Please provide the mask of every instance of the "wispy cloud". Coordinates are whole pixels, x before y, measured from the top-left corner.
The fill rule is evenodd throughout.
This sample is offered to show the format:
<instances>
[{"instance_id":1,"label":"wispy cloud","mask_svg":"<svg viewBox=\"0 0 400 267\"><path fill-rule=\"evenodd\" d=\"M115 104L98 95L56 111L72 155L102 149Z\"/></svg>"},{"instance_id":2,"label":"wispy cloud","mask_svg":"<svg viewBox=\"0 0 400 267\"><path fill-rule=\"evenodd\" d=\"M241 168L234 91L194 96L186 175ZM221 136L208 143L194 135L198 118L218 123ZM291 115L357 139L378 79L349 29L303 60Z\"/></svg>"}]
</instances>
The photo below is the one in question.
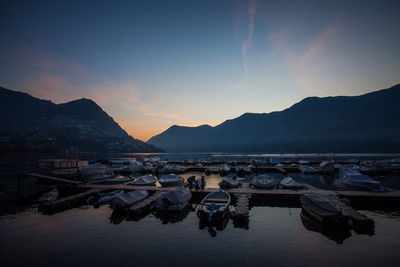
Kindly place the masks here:
<instances>
[{"instance_id":1,"label":"wispy cloud","mask_svg":"<svg viewBox=\"0 0 400 267\"><path fill-rule=\"evenodd\" d=\"M248 35L247 39L242 42L242 53L243 69L246 75L248 74L248 62L249 60L248 55L248 51L252 46L253 38L254 34L255 22L256 8L256 4L257 0L250 0L248 11L247 16L248 14Z\"/></svg>"}]
</instances>

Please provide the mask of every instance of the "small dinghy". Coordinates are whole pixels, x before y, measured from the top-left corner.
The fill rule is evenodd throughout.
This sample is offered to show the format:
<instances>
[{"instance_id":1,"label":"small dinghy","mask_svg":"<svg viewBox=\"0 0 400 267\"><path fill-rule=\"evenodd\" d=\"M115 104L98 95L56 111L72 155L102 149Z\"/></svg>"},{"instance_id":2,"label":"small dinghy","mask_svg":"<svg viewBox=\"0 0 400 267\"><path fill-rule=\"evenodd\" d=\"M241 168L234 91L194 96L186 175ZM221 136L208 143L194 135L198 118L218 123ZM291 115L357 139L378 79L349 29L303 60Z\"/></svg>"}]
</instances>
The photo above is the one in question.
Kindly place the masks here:
<instances>
[{"instance_id":1,"label":"small dinghy","mask_svg":"<svg viewBox=\"0 0 400 267\"><path fill-rule=\"evenodd\" d=\"M331 199L329 195L321 193L309 192L311 193L303 193L300 197L300 201L302 206L310 216L322 223L340 223L344 218L342 215L341 210L335 204Z\"/></svg>"},{"instance_id":2,"label":"small dinghy","mask_svg":"<svg viewBox=\"0 0 400 267\"><path fill-rule=\"evenodd\" d=\"M140 186L154 186L156 183L156 178L154 176L146 175L145 176L141 176L137 178L131 183L129 183L129 185Z\"/></svg>"},{"instance_id":3,"label":"small dinghy","mask_svg":"<svg viewBox=\"0 0 400 267\"><path fill-rule=\"evenodd\" d=\"M111 205L112 208L126 208L148 197L148 191L144 190L135 190L133 191L127 192L124 194L115 196L112 200Z\"/></svg>"},{"instance_id":4,"label":"small dinghy","mask_svg":"<svg viewBox=\"0 0 400 267\"><path fill-rule=\"evenodd\" d=\"M301 172L301 173L306 174L313 174L317 173L317 170L316 169L312 167L307 165L302 165L304 166L300 166L299 168Z\"/></svg>"},{"instance_id":5,"label":"small dinghy","mask_svg":"<svg viewBox=\"0 0 400 267\"><path fill-rule=\"evenodd\" d=\"M119 196L124 194L125 192L122 190L117 190L107 193L98 193L99 198L96 204L98 205L102 205L112 201L116 196Z\"/></svg>"},{"instance_id":6,"label":"small dinghy","mask_svg":"<svg viewBox=\"0 0 400 267\"><path fill-rule=\"evenodd\" d=\"M223 179L219 184L219 187L223 189L235 188L239 186L240 184L240 182L232 178L227 178Z\"/></svg>"},{"instance_id":7,"label":"small dinghy","mask_svg":"<svg viewBox=\"0 0 400 267\"><path fill-rule=\"evenodd\" d=\"M180 176L172 173L173 174L165 174L161 176L158 180L162 187L169 187L182 185L184 183L184 179Z\"/></svg>"},{"instance_id":8,"label":"small dinghy","mask_svg":"<svg viewBox=\"0 0 400 267\"><path fill-rule=\"evenodd\" d=\"M279 182L274 178L270 176L266 175L258 175L253 178L250 183L253 187L263 189L270 189L278 186Z\"/></svg>"},{"instance_id":9,"label":"small dinghy","mask_svg":"<svg viewBox=\"0 0 400 267\"><path fill-rule=\"evenodd\" d=\"M292 178L291 177L287 177L283 179L282 179L279 184L280 186L281 187L285 189L292 189L296 190L299 189L303 189L304 187L304 186L296 181Z\"/></svg>"},{"instance_id":10,"label":"small dinghy","mask_svg":"<svg viewBox=\"0 0 400 267\"><path fill-rule=\"evenodd\" d=\"M44 193L38 200L39 203L44 203L53 201L57 199L59 195L58 189L56 188L54 188L48 192Z\"/></svg>"},{"instance_id":11,"label":"small dinghy","mask_svg":"<svg viewBox=\"0 0 400 267\"><path fill-rule=\"evenodd\" d=\"M229 206L231 199L230 194L223 190L217 190L205 196L201 202L197 212L198 216L202 219L205 219L209 221L213 221L221 219L228 215L229 215Z\"/></svg>"},{"instance_id":12,"label":"small dinghy","mask_svg":"<svg viewBox=\"0 0 400 267\"><path fill-rule=\"evenodd\" d=\"M164 194L160 197L157 200L154 205L154 209L161 211L179 211L185 208L188 204L192 196L192 193L188 190L185 189L181 187L178 187L178 188L174 190Z\"/></svg>"}]
</instances>

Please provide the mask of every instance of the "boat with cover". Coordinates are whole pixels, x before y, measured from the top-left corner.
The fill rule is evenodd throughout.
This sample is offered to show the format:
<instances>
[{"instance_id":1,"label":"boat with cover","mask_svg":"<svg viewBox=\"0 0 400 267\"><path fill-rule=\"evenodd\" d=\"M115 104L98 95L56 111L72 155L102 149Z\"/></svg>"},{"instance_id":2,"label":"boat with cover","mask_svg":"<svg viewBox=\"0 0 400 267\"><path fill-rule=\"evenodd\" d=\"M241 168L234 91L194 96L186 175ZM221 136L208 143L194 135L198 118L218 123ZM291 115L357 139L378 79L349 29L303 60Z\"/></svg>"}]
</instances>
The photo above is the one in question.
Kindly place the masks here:
<instances>
[{"instance_id":1,"label":"boat with cover","mask_svg":"<svg viewBox=\"0 0 400 267\"><path fill-rule=\"evenodd\" d=\"M162 187L166 187L177 186L182 185L184 182L184 178L183 178L180 176L173 173L171 174L165 174L161 176L158 180Z\"/></svg>"},{"instance_id":2,"label":"boat with cover","mask_svg":"<svg viewBox=\"0 0 400 267\"><path fill-rule=\"evenodd\" d=\"M224 176L231 172L231 168L230 165L226 164L223 165L223 166L219 168L219 174L222 176Z\"/></svg>"},{"instance_id":3,"label":"boat with cover","mask_svg":"<svg viewBox=\"0 0 400 267\"><path fill-rule=\"evenodd\" d=\"M143 164L140 162L136 160L130 160L128 165L126 167L122 168L120 172L124 174L129 174L136 173L140 172L143 168Z\"/></svg>"},{"instance_id":4,"label":"boat with cover","mask_svg":"<svg viewBox=\"0 0 400 267\"><path fill-rule=\"evenodd\" d=\"M334 164L330 162L326 161L325 161L320 164L320 166L321 172L325 174L330 174L334 173L335 169Z\"/></svg>"},{"instance_id":5,"label":"boat with cover","mask_svg":"<svg viewBox=\"0 0 400 267\"><path fill-rule=\"evenodd\" d=\"M56 187L51 190L43 194L38 200L39 203L44 203L53 201L57 199L59 195L59 192L57 188Z\"/></svg>"},{"instance_id":6,"label":"boat with cover","mask_svg":"<svg viewBox=\"0 0 400 267\"><path fill-rule=\"evenodd\" d=\"M123 195L125 193L124 190L116 190L111 192L105 193L98 193L99 198L96 204L99 205L105 204L112 201L115 197ZM88 201L89 203L89 200Z\"/></svg>"},{"instance_id":7,"label":"boat with cover","mask_svg":"<svg viewBox=\"0 0 400 267\"><path fill-rule=\"evenodd\" d=\"M306 165L303 165L299 167L299 168L301 172L301 173L306 174L313 174L317 173L317 170L314 168L310 166Z\"/></svg>"},{"instance_id":8,"label":"boat with cover","mask_svg":"<svg viewBox=\"0 0 400 267\"><path fill-rule=\"evenodd\" d=\"M113 198L111 202L111 207L114 208L127 208L136 203L148 197L148 191L144 190L135 190L133 191L127 192L121 195L118 195Z\"/></svg>"},{"instance_id":9,"label":"boat with cover","mask_svg":"<svg viewBox=\"0 0 400 267\"><path fill-rule=\"evenodd\" d=\"M307 213L315 219L322 223L338 223L343 222L344 218L339 207L337 207L328 194L319 193L315 192L309 192L303 193L300 197L300 201L303 208Z\"/></svg>"},{"instance_id":10,"label":"boat with cover","mask_svg":"<svg viewBox=\"0 0 400 267\"><path fill-rule=\"evenodd\" d=\"M98 162L99 163L90 164L89 166L83 167L80 170L81 173L84 181L87 182L111 178L115 175L112 169L106 165L103 164Z\"/></svg>"},{"instance_id":11,"label":"boat with cover","mask_svg":"<svg viewBox=\"0 0 400 267\"><path fill-rule=\"evenodd\" d=\"M154 186L156 183L156 178L153 176L149 175L145 175L137 178L131 183L129 183L129 185L142 186Z\"/></svg>"},{"instance_id":12,"label":"boat with cover","mask_svg":"<svg viewBox=\"0 0 400 267\"><path fill-rule=\"evenodd\" d=\"M156 210L165 211L179 211L185 208L188 204L192 196L192 193L188 190L185 189L181 187L179 187L174 190L164 194L155 201L154 207Z\"/></svg>"},{"instance_id":13,"label":"boat with cover","mask_svg":"<svg viewBox=\"0 0 400 267\"><path fill-rule=\"evenodd\" d=\"M127 183L133 181L134 178L130 177L116 177L114 178L105 180L105 184L109 185L113 185L118 184Z\"/></svg>"},{"instance_id":14,"label":"boat with cover","mask_svg":"<svg viewBox=\"0 0 400 267\"><path fill-rule=\"evenodd\" d=\"M230 194L225 191L220 189L220 190L215 191L206 195L201 202L197 212L197 214L201 219L205 219L209 221L218 220L223 218L229 214L229 206L231 199Z\"/></svg>"},{"instance_id":15,"label":"boat with cover","mask_svg":"<svg viewBox=\"0 0 400 267\"><path fill-rule=\"evenodd\" d=\"M225 189L234 188L239 187L240 183L240 182L232 178L226 178L224 179L218 184L220 188Z\"/></svg>"},{"instance_id":16,"label":"boat with cover","mask_svg":"<svg viewBox=\"0 0 400 267\"><path fill-rule=\"evenodd\" d=\"M250 182L251 185L256 188L265 189L270 189L278 186L279 182L274 178L268 175L257 175L259 176L255 176Z\"/></svg>"},{"instance_id":17,"label":"boat with cover","mask_svg":"<svg viewBox=\"0 0 400 267\"><path fill-rule=\"evenodd\" d=\"M384 191L384 188L382 187L380 182L374 180L370 177L366 175L363 175L356 170L352 168L340 168L339 173L339 177L340 179L348 189L358 190L375 191Z\"/></svg>"},{"instance_id":18,"label":"boat with cover","mask_svg":"<svg viewBox=\"0 0 400 267\"><path fill-rule=\"evenodd\" d=\"M303 189L304 187L304 186L293 179L294 178L288 177L286 177L280 181L279 186L285 189L292 189L296 190L299 189Z\"/></svg>"}]
</instances>

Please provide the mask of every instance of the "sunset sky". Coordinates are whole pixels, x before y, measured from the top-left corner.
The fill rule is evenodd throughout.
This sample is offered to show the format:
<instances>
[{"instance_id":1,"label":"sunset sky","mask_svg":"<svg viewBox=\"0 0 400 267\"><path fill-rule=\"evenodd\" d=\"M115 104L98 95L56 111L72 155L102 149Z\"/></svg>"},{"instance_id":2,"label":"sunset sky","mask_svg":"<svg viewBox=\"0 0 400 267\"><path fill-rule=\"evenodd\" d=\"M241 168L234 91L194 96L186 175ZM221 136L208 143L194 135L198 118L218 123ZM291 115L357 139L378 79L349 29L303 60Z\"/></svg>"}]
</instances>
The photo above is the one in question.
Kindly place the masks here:
<instances>
[{"instance_id":1,"label":"sunset sky","mask_svg":"<svg viewBox=\"0 0 400 267\"><path fill-rule=\"evenodd\" d=\"M400 82L400 1L224 1L6 1L0 3L0 25L2 40L0 44L0 86L29 93L37 97L60 103L84 97L93 99L126 130L137 139L146 140L175 124L193 126L204 124L215 125L246 112L269 112L286 108L307 96L356 95L388 87Z\"/></svg>"}]
</instances>

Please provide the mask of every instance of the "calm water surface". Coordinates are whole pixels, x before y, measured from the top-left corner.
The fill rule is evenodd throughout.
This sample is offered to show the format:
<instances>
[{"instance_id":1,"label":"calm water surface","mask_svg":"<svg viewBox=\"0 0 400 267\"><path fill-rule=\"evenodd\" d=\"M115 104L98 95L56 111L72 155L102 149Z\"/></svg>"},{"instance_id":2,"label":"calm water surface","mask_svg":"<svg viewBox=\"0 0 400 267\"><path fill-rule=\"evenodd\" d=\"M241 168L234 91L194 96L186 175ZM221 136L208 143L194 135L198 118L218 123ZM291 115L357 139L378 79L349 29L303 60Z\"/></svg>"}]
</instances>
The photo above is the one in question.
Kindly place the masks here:
<instances>
[{"instance_id":1,"label":"calm water surface","mask_svg":"<svg viewBox=\"0 0 400 267\"><path fill-rule=\"evenodd\" d=\"M320 233L308 230L304 227L300 215L301 209L295 208L261 207L253 207L250 212L250 220L248 228L235 228L231 219L223 231L216 231L216 236L212 237L207 229L199 229L199 221L195 212L191 211L183 221L166 224L151 214L137 221L120 220L116 224L109 222L113 211L106 206L95 209L87 205L50 216L38 213L34 209L11 215L3 215L0 219L0 250L2 266L65 266L82 265L95 266L111 265L160 266L222 266L226 265L239 266L319 266L323 265L334 266L397 266L400 259L398 251L400 244L400 218L397 214L393 215L369 211L362 212L376 221L375 234L371 235L351 233L344 241L335 241Z\"/></svg>"}]
</instances>

